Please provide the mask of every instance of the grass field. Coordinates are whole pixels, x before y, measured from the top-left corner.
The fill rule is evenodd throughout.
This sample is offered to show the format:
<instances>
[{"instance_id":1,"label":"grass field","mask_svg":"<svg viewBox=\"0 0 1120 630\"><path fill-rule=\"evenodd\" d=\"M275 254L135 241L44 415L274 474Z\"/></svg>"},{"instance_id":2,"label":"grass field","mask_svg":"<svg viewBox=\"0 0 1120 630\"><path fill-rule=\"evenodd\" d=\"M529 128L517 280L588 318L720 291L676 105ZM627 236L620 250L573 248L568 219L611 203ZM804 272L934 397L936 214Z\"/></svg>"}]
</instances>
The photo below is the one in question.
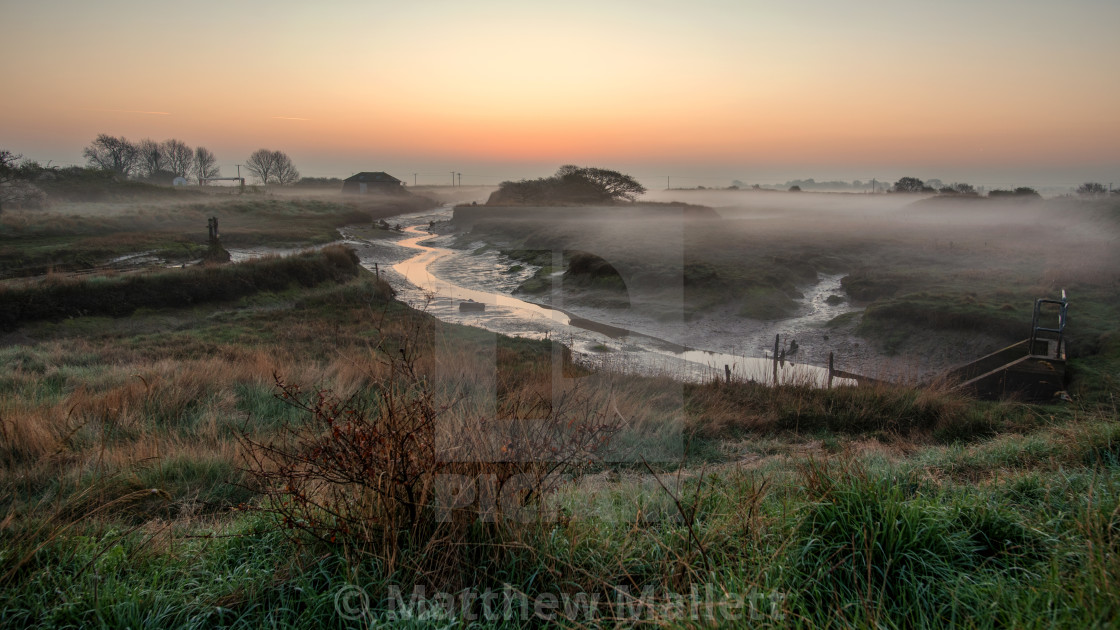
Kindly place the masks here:
<instances>
[{"instance_id":1,"label":"grass field","mask_svg":"<svg viewBox=\"0 0 1120 630\"><path fill-rule=\"evenodd\" d=\"M822 627L1110 627L1120 613L1120 432L1114 395L1120 356L1108 305L1083 307L1099 338L1096 350L1072 362L1074 401L1050 406L972 400L947 390L886 386L821 390L740 383L681 384L668 379L588 372L551 342L511 339L441 322L392 300L392 290L339 249L194 271L66 280L57 303L121 304L122 285L153 282L159 295L189 295L202 276L209 285L238 287L207 299L142 302L136 289L126 310L17 317L19 341L0 350L0 625L14 627L354 627L695 626ZM22 303L48 303L54 283L29 284ZM977 310L1009 316L998 300L977 291ZM921 304L902 284L885 305ZM893 312L877 320L870 309L863 321L889 328ZM898 277L930 272L916 263Z\"/></svg>"},{"instance_id":2,"label":"grass field","mask_svg":"<svg viewBox=\"0 0 1120 630\"><path fill-rule=\"evenodd\" d=\"M357 201L337 194L299 197L253 192L238 195L227 192L204 194L188 189L178 196L173 190L159 198L97 203L58 203L45 210L9 211L0 216L0 278L41 275L45 273L95 269L121 256L142 253L174 264L199 259L207 248L207 219L218 217L222 241L228 247L250 247L263 246L287 248L326 243L338 239L337 227L368 222L395 215L436 206L433 201L417 196L363 198Z\"/></svg>"}]
</instances>

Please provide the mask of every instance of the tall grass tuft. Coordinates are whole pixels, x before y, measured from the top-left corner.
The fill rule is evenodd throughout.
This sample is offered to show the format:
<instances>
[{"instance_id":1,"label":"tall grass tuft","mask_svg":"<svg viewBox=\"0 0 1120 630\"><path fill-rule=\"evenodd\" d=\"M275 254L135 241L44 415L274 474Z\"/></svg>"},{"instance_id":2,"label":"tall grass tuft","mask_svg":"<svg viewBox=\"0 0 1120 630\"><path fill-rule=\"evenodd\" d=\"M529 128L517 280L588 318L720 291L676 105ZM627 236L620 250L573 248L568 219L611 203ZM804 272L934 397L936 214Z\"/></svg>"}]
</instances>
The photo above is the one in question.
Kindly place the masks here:
<instances>
[{"instance_id":1,"label":"tall grass tuft","mask_svg":"<svg viewBox=\"0 0 1120 630\"><path fill-rule=\"evenodd\" d=\"M801 473L810 499L787 553L787 570L783 576L786 588L795 598L791 605L810 618L821 621L829 619L841 620L842 625L891 625L905 619L946 619L960 602L957 586L964 575L974 572L983 559L982 551L991 552L993 526L990 520L986 529L969 531L955 506L915 493L913 487L884 476L876 476L858 467L809 462Z\"/></svg>"}]
</instances>

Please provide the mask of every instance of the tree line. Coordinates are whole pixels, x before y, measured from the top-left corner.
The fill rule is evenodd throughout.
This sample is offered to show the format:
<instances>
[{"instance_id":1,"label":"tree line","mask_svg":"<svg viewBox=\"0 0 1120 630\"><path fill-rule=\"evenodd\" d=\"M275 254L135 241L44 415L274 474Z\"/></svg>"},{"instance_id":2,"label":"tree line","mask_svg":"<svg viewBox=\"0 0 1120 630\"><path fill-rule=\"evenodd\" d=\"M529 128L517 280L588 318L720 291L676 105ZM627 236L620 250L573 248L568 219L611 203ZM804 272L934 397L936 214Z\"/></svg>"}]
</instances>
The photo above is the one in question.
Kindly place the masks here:
<instances>
[{"instance_id":1,"label":"tree line","mask_svg":"<svg viewBox=\"0 0 1120 630\"><path fill-rule=\"evenodd\" d=\"M124 137L116 137L106 134L101 134L82 151L89 167L111 172L126 178L134 178L155 183L167 183L180 176L204 184L206 180L222 176L214 153L202 146L193 149L183 141L172 139L161 142L146 138L135 143ZM252 153L244 164L249 174L255 177L263 184L289 185L300 180L300 173L290 158L284 152L262 148Z\"/></svg>"},{"instance_id":2,"label":"tree line","mask_svg":"<svg viewBox=\"0 0 1120 630\"><path fill-rule=\"evenodd\" d=\"M149 182L169 183L177 177L202 182L208 179L220 176L220 169L217 165L217 159L213 152L202 146L193 149L182 140L174 139L157 142L149 138L133 142L124 137L99 134L91 144L84 148L82 153L89 167L110 172L125 178L134 178Z\"/></svg>"},{"instance_id":3,"label":"tree line","mask_svg":"<svg viewBox=\"0 0 1120 630\"><path fill-rule=\"evenodd\" d=\"M891 191L899 193L932 193L952 195L979 196L980 192L973 186L967 183L954 183L947 185L936 179L924 181L916 177L902 177L892 185ZM1109 187L1097 182L1084 182L1074 192L1079 196L1092 198L1110 195ZM988 191L988 197L1041 197L1035 188L1025 187L1017 187L1011 190L995 189Z\"/></svg>"},{"instance_id":4,"label":"tree line","mask_svg":"<svg viewBox=\"0 0 1120 630\"><path fill-rule=\"evenodd\" d=\"M157 184L170 184L178 177L199 183L222 176L214 153L204 146L192 147L179 139L171 139L160 142L147 138L134 142L124 137L100 134L82 152L87 166L56 166L44 165L9 150L0 149L0 213L7 207L39 208L46 204L49 191L51 198L97 198L122 185ZM256 177L262 184L290 185L300 181L300 174L290 158L282 151L261 149L251 154L244 164L249 175Z\"/></svg>"}]
</instances>

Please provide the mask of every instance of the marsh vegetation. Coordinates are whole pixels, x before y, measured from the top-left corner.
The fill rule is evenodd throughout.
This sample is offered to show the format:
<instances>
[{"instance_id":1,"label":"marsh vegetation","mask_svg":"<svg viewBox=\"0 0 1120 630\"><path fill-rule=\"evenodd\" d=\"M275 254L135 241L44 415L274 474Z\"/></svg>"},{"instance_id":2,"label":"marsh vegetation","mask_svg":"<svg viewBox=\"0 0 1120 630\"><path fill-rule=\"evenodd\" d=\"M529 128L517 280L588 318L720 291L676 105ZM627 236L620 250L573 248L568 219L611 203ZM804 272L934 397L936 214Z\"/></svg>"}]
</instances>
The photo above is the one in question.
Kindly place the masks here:
<instances>
[{"instance_id":1,"label":"marsh vegetation","mask_svg":"<svg viewBox=\"0 0 1120 630\"><path fill-rule=\"evenodd\" d=\"M1120 266L1115 201L962 198L958 195L937 196L785 193L748 191L673 191L652 193L646 197L689 202L688 206L461 208L464 243L484 241L504 252L514 264L535 264L539 270L520 290L550 300L554 275L561 272L563 305L593 313L613 309L632 322L643 321L671 341L702 347L722 343L760 354L776 333L792 333L819 365L834 350L867 371L922 379L1028 336L1034 299L1067 293L1081 305L1071 323L1074 355L1095 355L1120 315L1116 291ZM781 324L806 310L805 296L824 276L841 275L842 290L828 298L835 304L848 304L849 314L792 331ZM670 311L685 323L674 328L660 325ZM553 268L552 252L563 253L563 268Z\"/></svg>"},{"instance_id":2,"label":"marsh vegetation","mask_svg":"<svg viewBox=\"0 0 1120 630\"><path fill-rule=\"evenodd\" d=\"M796 207L715 197L683 199L719 216L631 221L608 215L475 221L471 232L510 251L511 264L541 264L523 251L565 251L575 301L634 291L636 268L663 286L672 269L642 264L644 251L674 247L689 322L724 313L746 325L796 312L798 292L821 273L844 273L845 299L868 306L818 334L849 335L886 352L918 357L925 335L959 334L976 348L1020 335L1032 299L1065 287L1073 297L1071 401L1048 405L979 401L942 386L776 387L738 381L685 384L670 378L590 371L557 342L510 338L439 321L394 299L394 290L341 247L220 267L8 282L0 366L0 622L6 625L174 627L341 626L407 621L418 628L467 623L482 603L447 611L438 595L485 589L558 604L543 613L478 619L488 627L559 624L690 626L689 593L746 598L739 612L761 627L1108 626L1120 611L1120 433L1114 396L1120 355L1116 318L1115 206L1067 201L973 209L862 196L802 194ZM362 224L408 208L362 208L323 199L269 196L102 208L87 206L49 216L7 212L1 217L8 259L63 266L68 251L98 251L91 266L221 216L224 242L274 246L330 242L334 228L360 215ZM425 616L390 605L425 588ZM340 608L339 595L357 584L367 598L365 607ZM584 597L606 602L594 616L559 603ZM656 307L628 299L627 310Z\"/></svg>"}]
</instances>

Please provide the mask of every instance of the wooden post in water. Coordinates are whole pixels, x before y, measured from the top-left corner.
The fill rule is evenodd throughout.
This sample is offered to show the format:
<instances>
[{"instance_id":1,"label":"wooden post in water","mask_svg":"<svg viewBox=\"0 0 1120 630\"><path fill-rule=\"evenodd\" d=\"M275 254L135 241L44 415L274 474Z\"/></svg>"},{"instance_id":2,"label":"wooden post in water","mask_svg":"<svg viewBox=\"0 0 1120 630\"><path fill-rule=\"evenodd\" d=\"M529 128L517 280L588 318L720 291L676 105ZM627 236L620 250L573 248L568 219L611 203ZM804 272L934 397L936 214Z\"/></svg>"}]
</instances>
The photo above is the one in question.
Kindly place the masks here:
<instances>
[{"instance_id":1,"label":"wooden post in water","mask_svg":"<svg viewBox=\"0 0 1120 630\"><path fill-rule=\"evenodd\" d=\"M374 263L375 267L375 276L380 277L379 271L379 267L377 262Z\"/></svg>"},{"instance_id":2,"label":"wooden post in water","mask_svg":"<svg viewBox=\"0 0 1120 630\"><path fill-rule=\"evenodd\" d=\"M776 334L774 347L773 354L773 375L775 387L779 383L778 378L778 364L779 344L780 334Z\"/></svg>"},{"instance_id":3,"label":"wooden post in water","mask_svg":"<svg viewBox=\"0 0 1120 630\"><path fill-rule=\"evenodd\" d=\"M828 359L828 369L827 388L831 389L833 380L834 364L834 354L831 350Z\"/></svg>"},{"instance_id":4,"label":"wooden post in water","mask_svg":"<svg viewBox=\"0 0 1120 630\"><path fill-rule=\"evenodd\" d=\"M730 385L731 379L731 370L729 366L730 365L725 364L725 375L726 383Z\"/></svg>"},{"instance_id":5,"label":"wooden post in water","mask_svg":"<svg viewBox=\"0 0 1120 630\"><path fill-rule=\"evenodd\" d=\"M208 248L206 253L203 257L204 262L221 263L229 262L231 258L230 254L221 246L218 220L215 216L208 219Z\"/></svg>"}]
</instances>

